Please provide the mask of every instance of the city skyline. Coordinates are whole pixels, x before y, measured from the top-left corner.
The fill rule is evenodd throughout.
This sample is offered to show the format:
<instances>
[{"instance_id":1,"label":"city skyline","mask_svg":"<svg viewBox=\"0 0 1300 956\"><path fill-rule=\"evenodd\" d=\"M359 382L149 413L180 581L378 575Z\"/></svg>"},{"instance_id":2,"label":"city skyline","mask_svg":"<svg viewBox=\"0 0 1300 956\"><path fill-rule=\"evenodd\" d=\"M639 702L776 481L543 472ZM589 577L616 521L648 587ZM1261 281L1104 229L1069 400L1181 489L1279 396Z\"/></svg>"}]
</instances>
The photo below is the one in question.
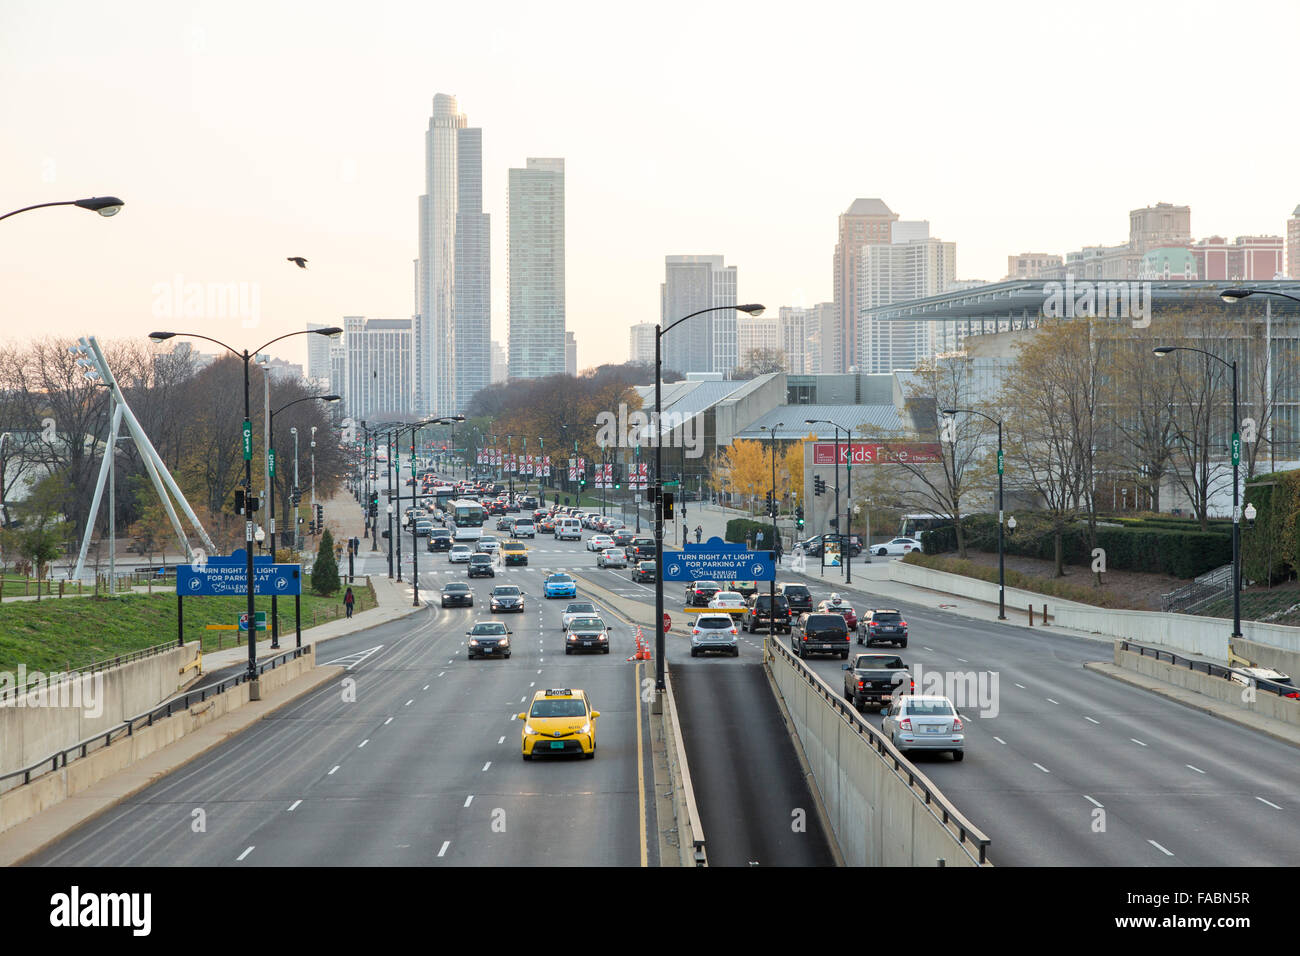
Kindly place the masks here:
<instances>
[{"instance_id":1,"label":"city skyline","mask_svg":"<svg viewBox=\"0 0 1300 956\"><path fill-rule=\"evenodd\" d=\"M433 93L457 93L483 130L483 214L504 221L506 169L524 155L564 155L569 162L567 326L584 342L582 366L623 360L631 324L657 320L663 256L680 248L714 250L746 273L746 295L770 308L810 306L833 298L827 261L835 240L835 220L857 196L876 196L942 224L941 236L962 245L961 278L1000 279L1010 256L1031 248L1053 254L1122 239L1115 216L1162 200L1188 204L1196 212L1196 236L1284 235L1300 194L1286 163L1298 134L1281 127L1275 149L1247 150L1218 126L1269 122L1267 102L1236 103L1223 89L1143 118L1142 147L1099 161L1087 150L1055 152L1052 164L1028 169L1009 159L1017 143L1000 141L1001 87L1025 66L1055 64L1063 45L1134 65L1098 76L1093 95L1118 103L1158 75L1143 37L1156 29L1190 69L1215 69L1220 55L1194 22L1116 4L1099 4L1127 25L1115 32L1104 14L1072 25L1071 35L1008 12L1007 42L1017 45L1019 66L990 64L965 42L983 16L962 7L926 26L927 55L954 72L980 63L980 78L952 92L941 115L951 134L978 138L991 148L955 167L893 103L878 104L869 123L841 123L852 96L815 93L844 88L844 63L815 51L870 21L867 12L812 5L798 25L802 46L782 76L738 76L715 65L690 78L662 73L659 48L674 62L700 61L704 38L724 21L745 41L775 36L781 25L766 13L735 25L719 11L697 11L703 29L679 38L663 24L637 25L639 43L619 53L589 48L564 16L552 23L517 5L507 11L526 27L502 36L491 29L506 9L438 15L458 33L493 37L483 49L446 49L435 72L415 53L434 12L404 8L402 35L378 41L353 34L339 16L303 21L285 8L258 9L265 25L251 41L238 26L242 3L216 18L196 4L147 4L123 15L84 5L57 28L43 5L16 1L0 13L3 36L24 38L0 62L0 87L12 143L0 160L10 207L104 193L120 195L128 205L110 224L58 211L15 218L0 229L0 279L6 286L4 337L35 327L57 335L98 334L143 338L157 323L154 289L177 275L199 283L247 282L261 288L260 327L227 326L227 337L253 340L350 315L407 315L411 310L410 261L419 255L409 199L420 193L424 158L415 124L426 122ZM1281 4L1257 3L1250 8L1274 28L1258 37L1255 64L1264 86L1286 86L1286 41L1300 26L1300 12ZM491 336L506 340L505 236L500 228L491 249ZM735 109L710 118L660 108L672 98L701 87L729 93ZM781 149L776 115L799 115L802 127L835 131L815 154ZM264 89L291 75L311 89L286 116ZM315 62L314 48L355 54L357 69L333 77ZM541 78L525 66L527 49L543 40L557 52L554 68ZM1051 116L1052 90L1028 90L1016 115ZM881 26L918 34L905 11L883 11ZM883 126L904 146L882 154L868 147ZM1053 142L1070 134L1043 122L1030 133L1033 142ZM691 151L688 143L730 140L734 150ZM283 355L305 365L306 344L290 340ZM885 51L881 68L902 68L911 55ZM603 69L614 79L594 87L581 79ZM566 65L563 54L582 46L586 60ZM289 254L310 259L306 272L284 262ZM608 25L632 26L631 13L618 12ZM758 184L790 183L774 193ZM156 83L160 68L175 82Z\"/></svg>"}]
</instances>

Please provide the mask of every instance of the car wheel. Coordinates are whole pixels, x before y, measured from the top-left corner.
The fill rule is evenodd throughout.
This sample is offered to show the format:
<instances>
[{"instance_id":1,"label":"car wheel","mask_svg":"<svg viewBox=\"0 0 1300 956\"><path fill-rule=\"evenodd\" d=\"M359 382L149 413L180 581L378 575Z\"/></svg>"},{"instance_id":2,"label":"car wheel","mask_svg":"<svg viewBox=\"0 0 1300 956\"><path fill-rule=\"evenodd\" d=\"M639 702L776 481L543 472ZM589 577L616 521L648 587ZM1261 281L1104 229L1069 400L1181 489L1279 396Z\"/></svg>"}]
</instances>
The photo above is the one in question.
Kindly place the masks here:
<instances>
[{"instance_id":1,"label":"car wheel","mask_svg":"<svg viewBox=\"0 0 1300 956\"><path fill-rule=\"evenodd\" d=\"M888 553L886 548L882 547L877 552L877 556L887 556Z\"/></svg>"},{"instance_id":2,"label":"car wheel","mask_svg":"<svg viewBox=\"0 0 1300 956\"><path fill-rule=\"evenodd\" d=\"M694 657L698 657L698 648L692 647L690 652L690 656L694 658Z\"/></svg>"},{"instance_id":3,"label":"car wheel","mask_svg":"<svg viewBox=\"0 0 1300 956\"><path fill-rule=\"evenodd\" d=\"M964 758L964 751L953 751L953 757L954 761L961 762Z\"/></svg>"},{"instance_id":4,"label":"car wheel","mask_svg":"<svg viewBox=\"0 0 1300 956\"><path fill-rule=\"evenodd\" d=\"M610 651L610 649L607 645L604 649L603 647L603 653L608 654Z\"/></svg>"},{"instance_id":5,"label":"car wheel","mask_svg":"<svg viewBox=\"0 0 1300 956\"><path fill-rule=\"evenodd\" d=\"M901 648L906 648L908 645L907 639L902 641L897 645Z\"/></svg>"},{"instance_id":6,"label":"car wheel","mask_svg":"<svg viewBox=\"0 0 1300 956\"><path fill-rule=\"evenodd\" d=\"M589 760L594 759L595 755L594 747L592 752L584 754L584 758Z\"/></svg>"},{"instance_id":7,"label":"car wheel","mask_svg":"<svg viewBox=\"0 0 1300 956\"><path fill-rule=\"evenodd\" d=\"M841 652L840 656L842 660L847 660L848 656L848 651L846 650L842 652Z\"/></svg>"},{"instance_id":8,"label":"car wheel","mask_svg":"<svg viewBox=\"0 0 1300 956\"><path fill-rule=\"evenodd\" d=\"M509 659L511 655L510 653L507 653L504 655L505 659Z\"/></svg>"},{"instance_id":9,"label":"car wheel","mask_svg":"<svg viewBox=\"0 0 1300 956\"><path fill-rule=\"evenodd\" d=\"M566 656L571 654L573 649L571 647L567 646L565 648L565 652Z\"/></svg>"},{"instance_id":10,"label":"car wheel","mask_svg":"<svg viewBox=\"0 0 1300 956\"><path fill-rule=\"evenodd\" d=\"M521 756L524 761L531 761L533 758L531 754L522 754L521 752Z\"/></svg>"}]
</instances>

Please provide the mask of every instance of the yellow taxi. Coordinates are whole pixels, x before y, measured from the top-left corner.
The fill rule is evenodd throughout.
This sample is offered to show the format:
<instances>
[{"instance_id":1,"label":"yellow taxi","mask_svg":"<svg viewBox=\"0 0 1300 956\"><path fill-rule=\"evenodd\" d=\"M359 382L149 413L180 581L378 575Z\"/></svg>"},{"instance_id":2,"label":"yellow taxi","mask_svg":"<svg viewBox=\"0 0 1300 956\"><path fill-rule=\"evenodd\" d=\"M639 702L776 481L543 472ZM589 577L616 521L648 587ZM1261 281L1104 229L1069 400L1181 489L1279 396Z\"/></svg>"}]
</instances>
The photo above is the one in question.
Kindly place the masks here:
<instances>
[{"instance_id":1,"label":"yellow taxi","mask_svg":"<svg viewBox=\"0 0 1300 956\"><path fill-rule=\"evenodd\" d=\"M594 759L596 747L596 719L601 714L591 709L585 693L582 689L563 688L537 691L527 712L516 715L523 724L521 745L523 760L530 760L539 755L581 754L587 759Z\"/></svg>"},{"instance_id":2,"label":"yellow taxi","mask_svg":"<svg viewBox=\"0 0 1300 956\"><path fill-rule=\"evenodd\" d=\"M528 565L526 546L519 540L510 539L504 542L500 548L504 565Z\"/></svg>"}]
</instances>

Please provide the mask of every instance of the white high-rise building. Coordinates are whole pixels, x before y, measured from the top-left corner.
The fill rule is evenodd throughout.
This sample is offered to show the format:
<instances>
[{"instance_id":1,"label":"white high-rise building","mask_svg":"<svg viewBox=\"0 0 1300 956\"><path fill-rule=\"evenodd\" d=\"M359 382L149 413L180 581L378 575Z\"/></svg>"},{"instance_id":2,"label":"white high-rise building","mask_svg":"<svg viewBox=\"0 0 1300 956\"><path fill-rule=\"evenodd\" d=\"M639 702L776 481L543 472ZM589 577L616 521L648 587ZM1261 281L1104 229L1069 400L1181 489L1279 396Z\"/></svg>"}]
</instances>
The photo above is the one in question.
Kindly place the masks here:
<instances>
[{"instance_id":1,"label":"white high-rise building","mask_svg":"<svg viewBox=\"0 0 1300 956\"><path fill-rule=\"evenodd\" d=\"M771 353L781 348L779 340L777 316L763 316L757 317L741 314L736 317L738 366L748 366L752 352L762 350Z\"/></svg>"},{"instance_id":2,"label":"white high-rise building","mask_svg":"<svg viewBox=\"0 0 1300 956\"><path fill-rule=\"evenodd\" d=\"M505 347L498 342L492 340L491 345L491 384L497 384L506 382L508 378L508 357Z\"/></svg>"},{"instance_id":3,"label":"white high-rise building","mask_svg":"<svg viewBox=\"0 0 1300 956\"><path fill-rule=\"evenodd\" d=\"M510 378L537 378L565 372L565 174L563 158L527 158L526 167L508 170L508 290L509 312L508 339Z\"/></svg>"},{"instance_id":4,"label":"white high-rise building","mask_svg":"<svg viewBox=\"0 0 1300 956\"><path fill-rule=\"evenodd\" d=\"M671 255L666 257L665 281L661 286L661 324L664 329L685 316L703 309L737 304L737 267L725 265L722 255ZM700 315L665 334L661 341L663 367L683 373L707 372L729 375L740 360L736 312L732 308Z\"/></svg>"},{"instance_id":5,"label":"white high-rise building","mask_svg":"<svg viewBox=\"0 0 1300 956\"><path fill-rule=\"evenodd\" d=\"M811 374L809 363L809 337L815 323L816 314L813 308L780 307L777 328L778 347L783 351L786 361L786 371L791 374Z\"/></svg>"},{"instance_id":6,"label":"white high-rise building","mask_svg":"<svg viewBox=\"0 0 1300 956\"><path fill-rule=\"evenodd\" d=\"M643 364L653 364L654 358L654 339L656 324L649 322L641 322L631 326L629 333L629 362Z\"/></svg>"},{"instance_id":7,"label":"white high-rise building","mask_svg":"<svg viewBox=\"0 0 1300 956\"><path fill-rule=\"evenodd\" d=\"M929 323L922 321L883 321L864 317L863 310L942 293L955 278L955 244L929 237L929 223L924 221L891 223L891 242L887 244L865 244L860 249L858 285L859 336L857 370L863 374L887 373L897 370L912 370L932 354Z\"/></svg>"},{"instance_id":8,"label":"white high-rise building","mask_svg":"<svg viewBox=\"0 0 1300 956\"><path fill-rule=\"evenodd\" d=\"M349 315L343 319L346 381L345 414L357 420L375 420L409 416L412 411L413 394L412 319L369 319Z\"/></svg>"},{"instance_id":9,"label":"white high-rise building","mask_svg":"<svg viewBox=\"0 0 1300 956\"><path fill-rule=\"evenodd\" d=\"M455 96L436 94L425 140L425 194L420 197L420 247L416 279L417 315L413 329L414 411L422 416L449 415L462 409L474 392L488 384L490 377L490 299L489 216L482 211L482 130L467 128L467 117L459 112Z\"/></svg>"},{"instance_id":10,"label":"white high-rise building","mask_svg":"<svg viewBox=\"0 0 1300 956\"><path fill-rule=\"evenodd\" d=\"M323 384L328 382L330 378L330 348L333 343L331 339L322 335L310 335L306 337L308 352L307 375L308 379ZM307 323L306 328L309 330L325 328L325 324Z\"/></svg>"}]
</instances>

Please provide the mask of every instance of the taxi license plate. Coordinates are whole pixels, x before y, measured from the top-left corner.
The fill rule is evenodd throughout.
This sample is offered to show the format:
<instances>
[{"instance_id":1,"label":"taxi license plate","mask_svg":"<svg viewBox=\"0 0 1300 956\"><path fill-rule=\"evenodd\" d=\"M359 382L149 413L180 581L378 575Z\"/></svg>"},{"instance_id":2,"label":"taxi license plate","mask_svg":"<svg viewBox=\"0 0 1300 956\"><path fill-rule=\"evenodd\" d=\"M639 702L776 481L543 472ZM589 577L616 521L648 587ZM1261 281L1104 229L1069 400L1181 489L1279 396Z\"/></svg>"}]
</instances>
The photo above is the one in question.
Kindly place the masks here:
<instances>
[{"instance_id":1,"label":"taxi license plate","mask_svg":"<svg viewBox=\"0 0 1300 956\"><path fill-rule=\"evenodd\" d=\"M551 741L550 744L550 748L554 750L562 750L564 747L564 743L560 741Z\"/></svg>"}]
</instances>

